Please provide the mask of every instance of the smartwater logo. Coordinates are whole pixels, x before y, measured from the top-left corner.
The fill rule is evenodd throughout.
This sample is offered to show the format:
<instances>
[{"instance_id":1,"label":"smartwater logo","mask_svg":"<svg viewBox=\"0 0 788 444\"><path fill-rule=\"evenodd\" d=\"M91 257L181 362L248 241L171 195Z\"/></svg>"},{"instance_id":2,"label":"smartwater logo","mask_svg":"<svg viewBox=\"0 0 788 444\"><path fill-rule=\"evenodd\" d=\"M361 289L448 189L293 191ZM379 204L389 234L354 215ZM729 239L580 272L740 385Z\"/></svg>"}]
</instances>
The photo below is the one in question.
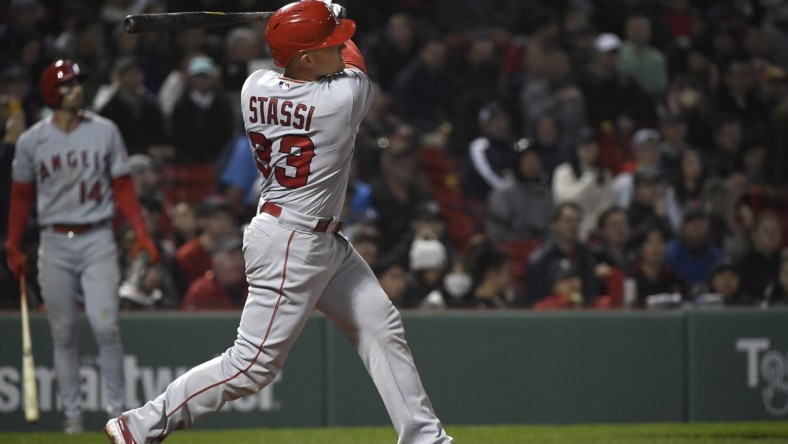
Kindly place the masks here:
<instances>
[{"instance_id":1,"label":"smartwater logo","mask_svg":"<svg viewBox=\"0 0 788 444\"><path fill-rule=\"evenodd\" d=\"M175 379L190 369L187 367L139 366L136 355L124 356L125 388L128 408L135 408L156 397ZM103 412L107 403L104 397L103 383L95 357L83 356L80 365L81 390L83 411ZM275 380L260 392L228 403L224 406L223 411L249 412L268 412L282 409L282 403L274 397L275 385L283 379L281 372ZM0 413L8 413L21 410L23 399L21 385L21 372L19 368L11 366L0 366ZM40 410L45 413L62 409L56 386L56 378L54 368L39 366L36 370Z\"/></svg>"},{"instance_id":2,"label":"smartwater logo","mask_svg":"<svg viewBox=\"0 0 788 444\"><path fill-rule=\"evenodd\" d=\"M748 387L754 389L761 388L761 393L765 408L769 414L777 417L788 416L788 352L784 353L770 349L770 342L768 338L741 338L736 341L736 350L745 353L747 370L746 382Z\"/></svg>"}]
</instances>

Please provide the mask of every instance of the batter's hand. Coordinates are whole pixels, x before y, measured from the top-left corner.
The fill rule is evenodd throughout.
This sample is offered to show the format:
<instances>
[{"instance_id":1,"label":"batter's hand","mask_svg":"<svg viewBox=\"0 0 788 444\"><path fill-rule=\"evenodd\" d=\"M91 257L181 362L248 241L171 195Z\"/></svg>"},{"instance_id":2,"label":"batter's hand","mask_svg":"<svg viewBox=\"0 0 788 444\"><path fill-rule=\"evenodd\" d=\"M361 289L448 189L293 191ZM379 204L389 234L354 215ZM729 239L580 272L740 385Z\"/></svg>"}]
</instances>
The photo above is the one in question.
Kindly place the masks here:
<instances>
[{"instance_id":1,"label":"batter's hand","mask_svg":"<svg viewBox=\"0 0 788 444\"><path fill-rule=\"evenodd\" d=\"M150 258L152 264L158 262L160 255L158 250L152 240L146 235L142 235L138 233L136 237L135 243L131 251L131 257L135 258L139 253L144 252L148 254Z\"/></svg>"},{"instance_id":2,"label":"batter's hand","mask_svg":"<svg viewBox=\"0 0 788 444\"><path fill-rule=\"evenodd\" d=\"M28 265L26 256L17 249L19 248L9 246L6 251L7 255L7 261L9 269L12 274L17 281L21 280L22 274L26 275L28 270Z\"/></svg>"}]
</instances>

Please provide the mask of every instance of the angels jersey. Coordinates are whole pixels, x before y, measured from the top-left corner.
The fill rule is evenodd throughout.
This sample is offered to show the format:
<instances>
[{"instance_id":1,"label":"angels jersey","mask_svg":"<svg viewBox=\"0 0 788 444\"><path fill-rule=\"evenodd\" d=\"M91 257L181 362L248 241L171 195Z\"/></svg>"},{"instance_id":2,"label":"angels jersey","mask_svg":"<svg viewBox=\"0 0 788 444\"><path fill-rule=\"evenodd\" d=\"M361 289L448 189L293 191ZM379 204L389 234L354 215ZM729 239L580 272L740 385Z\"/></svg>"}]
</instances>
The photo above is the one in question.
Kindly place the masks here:
<instances>
[{"instance_id":1,"label":"angels jersey","mask_svg":"<svg viewBox=\"0 0 788 444\"><path fill-rule=\"evenodd\" d=\"M94 113L86 111L77 127L69 132L64 132L52 123L51 117L39 121L21 135L17 143L12 172L13 180L26 183L34 183L36 187L38 222L40 226L55 224L88 224L108 219L115 215L111 179L130 173L125 146L117 126L111 121Z\"/></svg>"},{"instance_id":2,"label":"angels jersey","mask_svg":"<svg viewBox=\"0 0 788 444\"><path fill-rule=\"evenodd\" d=\"M243 86L241 94L241 104L244 122L256 165L262 177L261 202L270 201L303 214L322 217L339 216L343 207L356 133L373 97L371 84L364 72L348 67L342 72L314 81L306 82L289 79L272 70L259 70L250 75Z\"/></svg>"}]
</instances>

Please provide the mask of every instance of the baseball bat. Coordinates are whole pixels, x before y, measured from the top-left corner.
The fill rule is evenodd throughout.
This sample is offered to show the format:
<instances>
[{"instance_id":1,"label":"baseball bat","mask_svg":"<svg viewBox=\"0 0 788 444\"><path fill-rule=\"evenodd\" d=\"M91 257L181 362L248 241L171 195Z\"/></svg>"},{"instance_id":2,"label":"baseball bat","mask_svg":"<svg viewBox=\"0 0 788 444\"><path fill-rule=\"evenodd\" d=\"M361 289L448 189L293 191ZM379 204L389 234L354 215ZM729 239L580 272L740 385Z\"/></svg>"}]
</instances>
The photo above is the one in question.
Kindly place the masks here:
<instances>
[{"instance_id":1,"label":"baseball bat","mask_svg":"<svg viewBox=\"0 0 788 444\"><path fill-rule=\"evenodd\" d=\"M201 28L251 22L270 18L274 12L215 12L202 11L198 12L185 12L142 14L127 15L124 19L124 27L127 33L133 33L163 31L177 31L186 29Z\"/></svg>"},{"instance_id":2,"label":"baseball bat","mask_svg":"<svg viewBox=\"0 0 788 444\"><path fill-rule=\"evenodd\" d=\"M39 417L39 409L34 362L32 351L32 344L30 332L26 288L25 276L23 273L20 278L21 296L22 340L23 393L25 418L28 423L34 423L38 421Z\"/></svg>"}]
</instances>

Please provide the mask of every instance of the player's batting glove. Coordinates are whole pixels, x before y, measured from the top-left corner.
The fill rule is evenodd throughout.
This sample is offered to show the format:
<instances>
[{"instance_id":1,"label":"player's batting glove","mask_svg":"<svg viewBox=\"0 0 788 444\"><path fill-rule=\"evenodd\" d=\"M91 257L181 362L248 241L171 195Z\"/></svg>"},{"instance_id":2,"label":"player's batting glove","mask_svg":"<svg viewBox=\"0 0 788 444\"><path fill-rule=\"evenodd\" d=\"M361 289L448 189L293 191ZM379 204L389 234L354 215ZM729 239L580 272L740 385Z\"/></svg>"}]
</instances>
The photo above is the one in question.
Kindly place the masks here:
<instances>
[{"instance_id":1,"label":"player's batting glove","mask_svg":"<svg viewBox=\"0 0 788 444\"><path fill-rule=\"evenodd\" d=\"M327 5L338 18L346 18L347 14L347 9L341 5L336 3L333 3L332 0L319 0Z\"/></svg>"},{"instance_id":2,"label":"player's batting glove","mask_svg":"<svg viewBox=\"0 0 788 444\"><path fill-rule=\"evenodd\" d=\"M131 251L132 258L136 258L139 253L143 252L147 253L150 258L151 263L155 263L158 262L160 254L157 248L151 239L146 235L137 233L135 243Z\"/></svg>"},{"instance_id":3,"label":"player's batting glove","mask_svg":"<svg viewBox=\"0 0 788 444\"><path fill-rule=\"evenodd\" d=\"M10 271L16 280L19 281L23 274L27 275L28 268L27 257L16 248L18 247L8 246L6 251L7 257L7 263Z\"/></svg>"}]
</instances>

